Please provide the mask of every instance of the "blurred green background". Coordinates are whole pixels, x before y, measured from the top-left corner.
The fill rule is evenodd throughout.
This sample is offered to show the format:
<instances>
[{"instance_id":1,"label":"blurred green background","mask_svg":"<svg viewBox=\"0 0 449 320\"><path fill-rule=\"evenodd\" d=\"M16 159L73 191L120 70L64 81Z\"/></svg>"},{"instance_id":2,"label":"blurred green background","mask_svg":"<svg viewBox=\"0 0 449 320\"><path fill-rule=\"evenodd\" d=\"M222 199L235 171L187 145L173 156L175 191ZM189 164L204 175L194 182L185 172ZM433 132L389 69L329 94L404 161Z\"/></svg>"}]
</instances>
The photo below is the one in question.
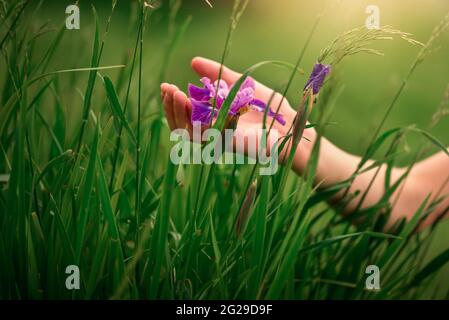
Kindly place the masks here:
<instances>
[{"instance_id":1,"label":"blurred green background","mask_svg":"<svg viewBox=\"0 0 449 320\"><path fill-rule=\"evenodd\" d=\"M321 50L342 32L363 25L367 17L366 8L370 4L380 6L380 23L411 33L416 40L426 42L435 26L449 9L449 0L371 0L367 1L351 0L340 1L252 0L234 34L231 49L225 64L236 70L241 71L262 60L283 60L291 63L295 62L318 14L327 8L301 64L305 72L305 76L297 76L288 94L288 98L293 107L297 103L307 77ZM420 48L399 39L375 43L371 46L383 52L383 57L363 54L347 58L339 68L340 84L345 84L345 90L337 102L331 121L335 123L328 128L326 137L343 149L359 155L368 144L374 130ZM184 0L175 21L178 25L191 15L192 20L186 33L179 42L171 61L165 80L185 89L188 82L198 82L197 76L190 70L190 60L197 55L219 60L222 53L233 2L229 0L211 0L213 9L203 0ZM438 42L435 50L419 67L411 78L386 124L385 128L414 124L424 129L439 105L449 81L449 37L446 32ZM93 20L89 1L81 1L81 30L66 31L61 48L56 54L53 64L54 70L89 66L93 33ZM117 65L131 60L124 53L130 54L135 40L130 26L132 21L131 6L136 5L136 1L118 1L118 5L107 40L102 65ZM155 73L159 72L160 62L168 39L167 28L169 16L163 14L166 1L161 1L162 10L150 16L146 31L144 54L144 72L149 77L144 78L144 90L149 91L157 85ZM290 71L267 67L257 71L254 78L274 88L284 87ZM49 18L55 27L65 19L65 8L71 1L54 1L45 12L45 16L38 17L42 22ZM445 222L438 229L431 255L439 253L448 241L449 223ZM431 132L448 146L449 142L449 119L443 119ZM110 1L94 1L101 20L102 29L110 12ZM81 108L81 104L72 97L76 88L66 87L67 103L75 108ZM416 150L424 141L415 135L407 139L410 150ZM406 154L403 158L403 165L411 158Z\"/></svg>"},{"instance_id":2,"label":"blurred green background","mask_svg":"<svg viewBox=\"0 0 449 320\"><path fill-rule=\"evenodd\" d=\"M413 34L414 39L425 43L435 26L449 9L449 2L445 0L416 0L372 1L346 0L340 1L252 0L233 37L230 53L225 63L233 69L241 71L262 60L283 60L294 64L318 14L327 8L302 62L301 67L305 72L305 76L298 76L288 94L289 101L295 105L309 73L321 50L340 34L355 27L363 26L368 15L364 12L368 5L373 4L380 7L380 25L387 25ZM345 59L339 70L340 82L347 87L338 101L332 121L337 123L329 128L328 138L344 149L354 153L360 153L368 142L370 134L379 122L388 104L418 52L419 48L399 39L374 43L372 47L384 53L384 57L362 54ZM219 60L222 53L233 1L225 0L211 0L212 9L202 0L184 0L175 21L180 24L190 15L193 19L185 35L181 38L170 64L166 80L186 89L187 82L196 82L197 78L190 68L190 59L198 55ZM415 123L420 127L425 127L438 106L449 81L449 36L444 35L438 43L436 49L417 70L404 91L388 121L387 127L401 126ZM81 29L67 31L62 48L55 58L54 68L80 67L88 65L93 33L90 1L81 1ZM103 64L119 64L123 62L123 53L131 51L134 39L130 35L130 6L135 5L135 1L118 1L118 5L106 43ZM166 17L159 14L150 16L146 31L144 68L146 73L155 73L158 69L163 47L167 44ZM254 78L274 88L284 87L290 72L269 66L257 71ZM70 1L55 1L48 11L48 16L39 18L64 22L65 8ZM432 132L443 141L449 143L447 129L449 122L446 118ZM110 0L94 1L99 16L104 20L110 12ZM410 147L414 148L419 141L410 136ZM147 89L153 88L152 77L148 77Z\"/></svg>"}]
</instances>

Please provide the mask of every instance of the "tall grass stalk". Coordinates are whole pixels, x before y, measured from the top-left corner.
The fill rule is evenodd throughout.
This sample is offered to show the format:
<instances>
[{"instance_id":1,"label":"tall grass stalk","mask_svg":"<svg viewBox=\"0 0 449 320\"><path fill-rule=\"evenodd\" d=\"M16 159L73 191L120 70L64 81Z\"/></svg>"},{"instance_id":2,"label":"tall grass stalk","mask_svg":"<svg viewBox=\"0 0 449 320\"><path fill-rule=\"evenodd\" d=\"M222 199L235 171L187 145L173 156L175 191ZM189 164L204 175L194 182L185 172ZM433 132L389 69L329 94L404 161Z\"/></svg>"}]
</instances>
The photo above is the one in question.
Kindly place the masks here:
<instances>
[{"instance_id":1,"label":"tall grass stalk","mask_svg":"<svg viewBox=\"0 0 449 320\"><path fill-rule=\"evenodd\" d=\"M140 207L141 189L140 182L141 166L140 162L141 154L140 156L141 150L141 102L142 80L142 72L143 50L143 37L144 33L146 16L145 5L141 2L140 30L139 43L139 67L138 78L137 117L136 140L136 171L135 184L136 182L135 190L136 188L135 203L136 229L138 229L140 225ZM136 235L140 234L137 231Z\"/></svg>"}]
</instances>

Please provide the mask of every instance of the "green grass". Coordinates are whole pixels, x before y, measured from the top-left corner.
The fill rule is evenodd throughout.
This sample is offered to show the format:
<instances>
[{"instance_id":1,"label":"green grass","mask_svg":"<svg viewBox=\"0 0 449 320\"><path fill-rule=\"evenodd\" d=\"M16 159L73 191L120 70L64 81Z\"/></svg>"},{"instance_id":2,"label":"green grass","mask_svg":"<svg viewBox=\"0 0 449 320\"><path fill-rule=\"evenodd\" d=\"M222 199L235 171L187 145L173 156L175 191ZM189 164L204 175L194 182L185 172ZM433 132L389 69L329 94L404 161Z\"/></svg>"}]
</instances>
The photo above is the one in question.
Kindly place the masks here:
<instances>
[{"instance_id":1,"label":"green grass","mask_svg":"<svg viewBox=\"0 0 449 320\"><path fill-rule=\"evenodd\" d=\"M324 190L313 185L320 144L315 145L304 178L290 173L291 160L273 176L257 176L258 165L173 165L169 159L169 130L162 111L159 90L160 82L183 79L173 71L185 40L196 30L191 16L183 16L181 0L169 0L156 9L124 5L119 1L100 5L101 10L82 4L82 26L87 32L89 45L72 53L74 44L86 44L78 32L65 30L62 17L48 23L38 17L47 2L2 2L0 33L1 46L0 157L0 299L151 299L164 298L215 299L368 299L449 298L449 287L436 287L449 258L447 245L429 259L435 235L433 228L418 234L413 230L434 204L428 197L411 220L386 230L384 213L389 211L389 198L399 185L387 183L384 197L372 207L359 210L353 214L365 217L363 223L355 225L338 213L343 207L331 208L326 201L333 195L348 188L362 166L348 180ZM305 27L307 33L293 60L297 64L271 59L251 63L222 107L226 110L245 77L278 66L283 68L284 76L275 86L296 105L300 114L291 133L295 145L301 140L307 119L311 119L320 137L333 130L327 126L348 90L358 90L331 76L310 116L308 97L297 94L295 81L306 81L297 72L299 67L305 68L314 43L319 40L324 15ZM377 158L375 165L396 164L406 145L406 140L413 133L421 138L423 147L408 156L417 160L428 148L445 150L444 143L422 128L409 124L385 128L413 78L444 31L436 28L411 65L403 80L386 99L386 107L370 142L362 150L362 164L369 158ZM233 51L233 43L247 13L247 1L235 1L230 21L220 13L215 15L230 24L226 35L218 34L212 41L221 41L219 60L226 64ZM381 269L381 292L365 291L365 267L376 263ZM65 267L78 264L81 272L81 290L70 291L65 288ZM367 46L366 40L382 36L359 30L352 45ZM162 39L161 33L167 36L159 52L146 42ZM114 34L116 23L128 30L127 40ZM322 58L335 59L333 48L324 46ZM221 112L215 126L223 129L225 118ZM339 64L337 74L345 70L347 64ZM441 97L442 93L435 90L431 95ZM443 20L441 29L447 26L447 20ZM349 56L344 61L358 58Z\"/></svg>"}]
</instances>

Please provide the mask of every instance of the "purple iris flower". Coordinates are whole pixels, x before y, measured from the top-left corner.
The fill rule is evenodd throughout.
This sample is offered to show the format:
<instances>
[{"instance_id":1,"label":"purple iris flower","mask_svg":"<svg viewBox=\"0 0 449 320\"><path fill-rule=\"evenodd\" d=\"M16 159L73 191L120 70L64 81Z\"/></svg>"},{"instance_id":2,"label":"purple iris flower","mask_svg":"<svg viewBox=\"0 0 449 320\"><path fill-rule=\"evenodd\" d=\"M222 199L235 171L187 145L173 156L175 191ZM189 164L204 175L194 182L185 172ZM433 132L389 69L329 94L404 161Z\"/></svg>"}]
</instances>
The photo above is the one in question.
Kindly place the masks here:
<instances>
[{"instance_id":1,"label":"purple iris flower","mask_svg":"<svg viewBox=\"0 0 449 320\"><path fill-rule=\"evenodd\" d=\"M320 63L316 63L308 80L304 88L304 91L312 87L313 95L317 95L322 86L325 79L328 74L330 73L331 69L331 65L325 65Z\"/></svg>"},{"instance_id":2,"label":"purple iris flower","mask_svg":"<svg viewBox=\"0 0 449 320\"><path fill-rule=\"evenodd\" d=\"M223 80L212 82L209 78L204 77L200 80L204 87L199 87L192 84L188 84L188 91L192 107L192 111L191 122L198 121L205 125L209 125L213 112L213 118L217 117L219 111L232 88ZM254 110L263 113L268 106L261 100L254 98L255 86L254 80L249 76L242 84L231 105L229 111L229 116L234 117L250 110ZM272 117L281 124L285 125L285 121L281 115L275 113L270 107L267 112L268 116ZM213 102L216 97L216 110L213 109Z\"/></svg>"}]
</instances>

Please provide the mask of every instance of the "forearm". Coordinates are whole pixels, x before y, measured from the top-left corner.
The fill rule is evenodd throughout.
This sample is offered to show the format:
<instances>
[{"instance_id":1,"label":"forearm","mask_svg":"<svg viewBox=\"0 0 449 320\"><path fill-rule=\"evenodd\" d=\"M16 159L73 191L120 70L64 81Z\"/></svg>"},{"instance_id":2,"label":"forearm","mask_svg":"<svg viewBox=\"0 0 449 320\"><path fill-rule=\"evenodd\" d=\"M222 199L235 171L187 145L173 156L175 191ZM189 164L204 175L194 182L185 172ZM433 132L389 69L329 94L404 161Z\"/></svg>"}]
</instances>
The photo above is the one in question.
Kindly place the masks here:
<instances>
[{"instance_id":1,"label":"forearm","mask_svg":"<svg viewBox=\"0 0 449 320\"><path fill-rule=\"evenodd\" d=\"M360 157L350 154L339 148L323 137L320 139L320 147L317 168L315 178L315 184L319 184L323 188L334 185L340 182L347 180L355 171L360 161ZM294 157L293 164L293 169L298 175L302 175L305 171L309 162L317 137L316 131L312 129L306 129L301 142L297 147ZM357 178L357 185L363 185L368 176L365 173Z\"/></svg>"},{"instance_id":2,"label":"forearm","mask_svg":"<svg viewBox=\"0 0 449 320\"><path fill-rule=\"evenodd\" d=\"M449 194L449 158L445 153L442 152L415 165L390 199L392 210L389 222L390 225L404 217L410 219L430 193L430 202ZM361 158L346 152L339 148L323 137L320 142L320 150L314 184L324 188L349 179L357 171ZM354 196L346 206L344 214L352 213L357 207L364 208L377 204L385 194L385 183L386 165L376 166L369 170L365 170L372 165L373 161L369 160L352 181L349 193ZM311 128L305 130L293 158L293 170L299 175L304 174L317 138L317 132ZM445 197L433 210L426 221L425 226L433 222L440 216L445 214L449 207L449 199ZM286 136L285 128L290 128L293 124L296 113L288 108L285 113L287 124L280 128L280 134ZM393 168L390 178L390 184L394 184L405 173L405 169ZM289 146L285 151L281 152L280 161L285 162L290 150ZM335 196L331 201L338 202L346 192L342 191Z\"/></svg>"},{"instance_id":3,"label":"forearm","mask_svg":"<svg viewBox=\"0 0 449 320\"><path fill-rule=\"evenodd\" d=\"M423 227L431 224L441 217L447 215L449 206L449 157L442 152L439 153L420 162L415 165L402 186L403 190L396 192L395 197L395 205L392 212L392 220L395 221L404 217L410 219L428 196L429 198L427 205L429 206L432 202L439 201L427 218L424 222Z\"/></svg>"},{"instance_id":4,"label":"forearm","mask_svg":"<svg viewBox=\"0 0 449 320\"><path fill-rule=\"evenodd\" d=\"M351 176L355 171L360 159L356 156L350 154L335 146L328 140L324 138L321 138L320 145L320 149L317 167L315 179L315 183L320 185L320 187L327 187L345 180ZM305 133L305 139L299 145L294 156L293 169L298 175L304 173L311 156L313 146L316 139L316 132Z\"/></svg>"},{"instance_id":5,"label":"forearm","mask_svg":"<svg viewBox=\"0 0 449 320\"><path fill-rule=\"evenodd\" d=\"M390 203L393 207L389 225L402 218L411 218L429 194L431 194L431 200L435 200L439 197L449 194L448 182L449 178L449 157L442 153L417 164L412 170L408 176L390 199ZM324 188L346 180L352 176L356 171L361 159L360 157L350 154L338 148L325 138L321 138L320 151L315 183ZM359 193L348 204L345 209L345 213L352 213L360 204L360 208L365 208L377 204L385 194L385 184L386 164L366 171L364 170L372 165L374 161L368 161L353 180L350 189L350 194ZM294 171L299 174L303 174L311 155L312 149L316 139L316 134L314 130L306 131L306 140L301 142L295 154L293 166ZM426 220L425 224L431 223L447 210L449 203L447 199L440 203ZM404 173L406 169L394 168L391 173L391 184L395 183ZM331 200L337 201L343 196L342 191ZM360 200L364 194L363 202Z\"/></svg>"}]
</instances>

